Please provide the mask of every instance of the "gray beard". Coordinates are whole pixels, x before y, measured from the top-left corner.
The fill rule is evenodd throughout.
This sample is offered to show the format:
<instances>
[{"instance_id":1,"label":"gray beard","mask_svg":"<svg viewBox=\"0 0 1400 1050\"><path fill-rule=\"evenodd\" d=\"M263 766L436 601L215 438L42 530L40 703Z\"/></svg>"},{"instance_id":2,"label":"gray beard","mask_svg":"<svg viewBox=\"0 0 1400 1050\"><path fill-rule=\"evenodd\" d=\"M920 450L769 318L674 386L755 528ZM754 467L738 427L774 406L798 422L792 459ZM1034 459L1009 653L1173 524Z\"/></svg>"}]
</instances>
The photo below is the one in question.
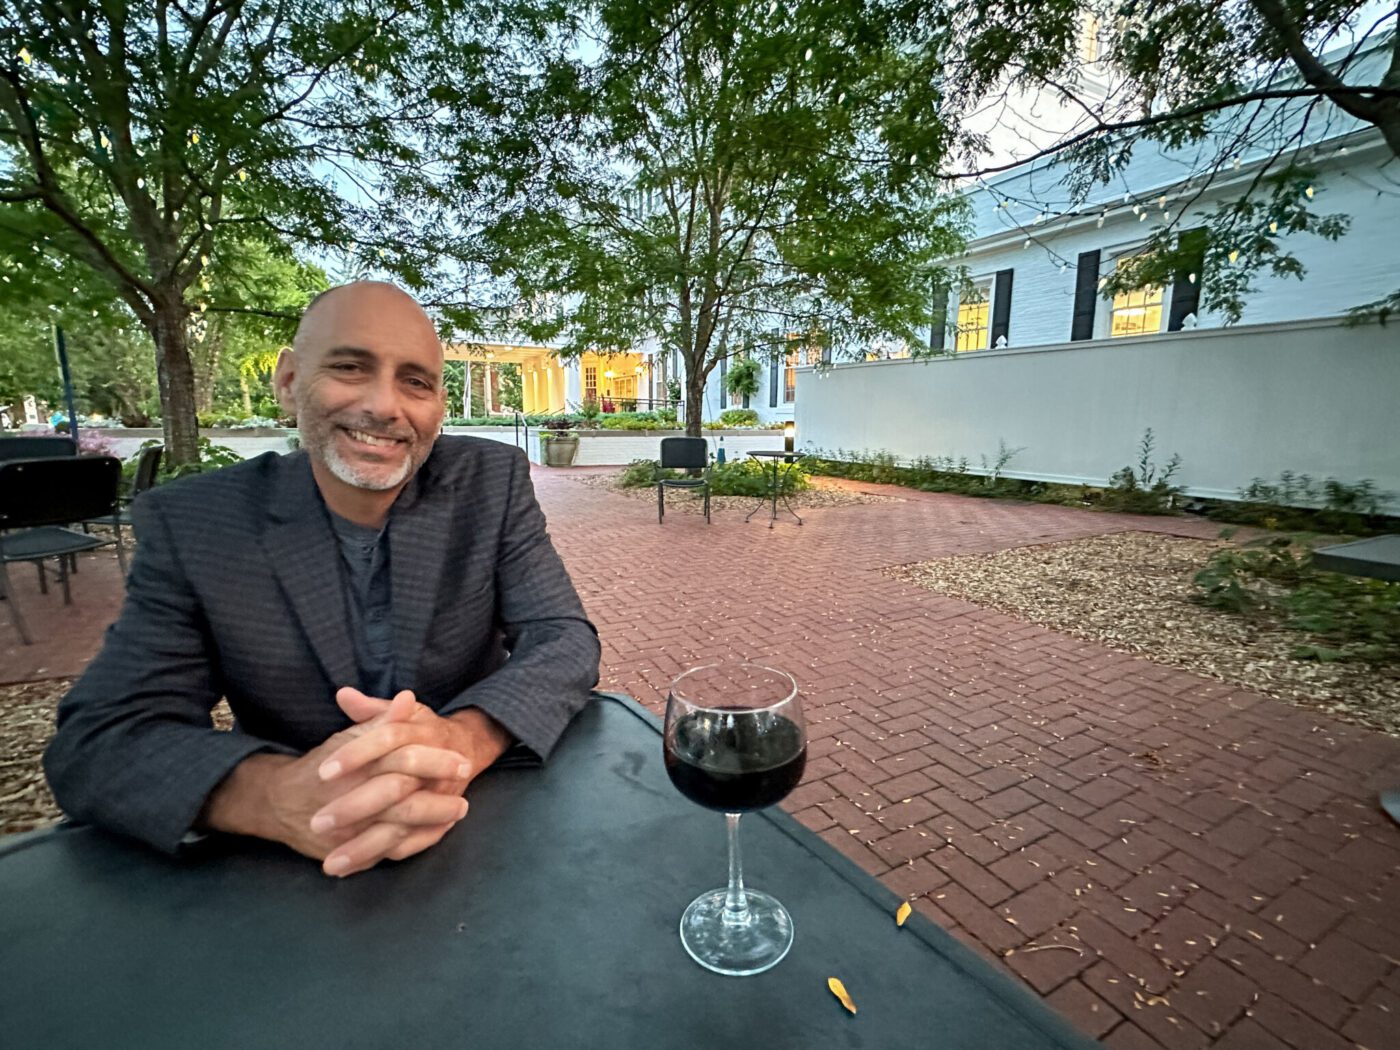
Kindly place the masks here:
<instances>
[{"instance_id":1,"label":"gray beard","mask_svg":"<svg viewBox=\"0 0 1400 1050\"><path fill-rule=\"evenodd\" d=\"M397 487L407 480L417 465L411 455L407 455L400 469L394 474L388 477L359 470L344 461L338 454L332 442L327 444L322 451L326 465L333 475L343 482L354 487L372 491L386 491Z\"/></svg>"}]
</instances>

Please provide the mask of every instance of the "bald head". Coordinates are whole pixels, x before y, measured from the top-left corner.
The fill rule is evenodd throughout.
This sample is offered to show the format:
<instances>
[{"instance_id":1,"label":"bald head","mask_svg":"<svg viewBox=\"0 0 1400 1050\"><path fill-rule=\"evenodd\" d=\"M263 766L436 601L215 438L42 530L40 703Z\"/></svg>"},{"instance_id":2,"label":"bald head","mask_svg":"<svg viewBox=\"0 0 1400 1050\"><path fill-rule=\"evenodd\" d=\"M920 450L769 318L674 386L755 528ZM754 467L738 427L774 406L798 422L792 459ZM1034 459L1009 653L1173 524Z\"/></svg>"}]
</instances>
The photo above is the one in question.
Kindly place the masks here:
<instances>
[{"instance_id":1,"label":"bald head","mask_svg":"<svg viewBox=\"0 0 1400 1050\"><path fill-rule=\"evenodd\" d=\"M374 320L376 329L387 323L400 331L404 338L425 339L434 344L441 359L441 346L433 323L413 297L395 285L381 281L361 280L330 288L315 296L304 311L293 340L293 349L300 355L306 350L332 344L344 334L364 330L368 321Z\"/></svg>"}]
</instances>

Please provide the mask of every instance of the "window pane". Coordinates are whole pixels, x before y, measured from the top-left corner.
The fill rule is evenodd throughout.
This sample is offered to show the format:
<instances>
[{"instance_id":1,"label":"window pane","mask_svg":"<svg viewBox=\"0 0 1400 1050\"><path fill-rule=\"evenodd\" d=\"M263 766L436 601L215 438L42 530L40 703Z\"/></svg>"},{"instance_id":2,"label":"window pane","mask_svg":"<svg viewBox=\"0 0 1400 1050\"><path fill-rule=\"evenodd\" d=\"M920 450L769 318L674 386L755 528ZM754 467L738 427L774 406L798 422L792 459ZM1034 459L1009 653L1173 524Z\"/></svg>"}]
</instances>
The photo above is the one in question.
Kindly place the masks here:
<instances>
[{"instance_id":1,"label":"window pane","mask_svg":"<svg viewBox=\"0 0 1400 1050\"><path fill-rule=\"evenodd\" d=\"M1112 303L1110 337L1158 333L1161 329L1163 289L1158 286L1128 291L1115 295Z\"/></svg>"},{"instance_id":2,"label":"window pane","mask_svg":"<svg viewBox=\"0 0 1400 1050\"><path fill-rule=\"evenodd\" d=\"M979 289L975 297L959 304L954 349L959 352L984 349L988 347L989 324L989 303L986 291Z\"/></svg>"}]
</instances>

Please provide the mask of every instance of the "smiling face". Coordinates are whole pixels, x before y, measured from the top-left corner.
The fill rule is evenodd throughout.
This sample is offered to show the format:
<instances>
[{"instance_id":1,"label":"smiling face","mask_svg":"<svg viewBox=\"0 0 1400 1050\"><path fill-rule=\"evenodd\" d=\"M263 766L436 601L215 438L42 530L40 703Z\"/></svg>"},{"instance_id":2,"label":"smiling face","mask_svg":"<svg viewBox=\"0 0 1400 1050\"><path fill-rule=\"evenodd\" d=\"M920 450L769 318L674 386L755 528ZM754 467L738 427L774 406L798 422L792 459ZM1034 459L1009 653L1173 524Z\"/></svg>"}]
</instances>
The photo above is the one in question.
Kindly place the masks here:
<instances>
[{"instance_id":1,"label":"smiling face","mask_svg":"<svg viewBox=\"0 0 1400 1050\"><path fill-rule=\"evenodd\" d=\"M282 406L296 413L302 444L311 457L316 480L333 511L356 520L365 513L346 513L345 507L387 506L430 454L444 415L441 347L432 323L411 296L388 284L359 282L334 289L314 302L303 318L292 349L279 360L275 381Z\"/></svg>"}]
</instances>

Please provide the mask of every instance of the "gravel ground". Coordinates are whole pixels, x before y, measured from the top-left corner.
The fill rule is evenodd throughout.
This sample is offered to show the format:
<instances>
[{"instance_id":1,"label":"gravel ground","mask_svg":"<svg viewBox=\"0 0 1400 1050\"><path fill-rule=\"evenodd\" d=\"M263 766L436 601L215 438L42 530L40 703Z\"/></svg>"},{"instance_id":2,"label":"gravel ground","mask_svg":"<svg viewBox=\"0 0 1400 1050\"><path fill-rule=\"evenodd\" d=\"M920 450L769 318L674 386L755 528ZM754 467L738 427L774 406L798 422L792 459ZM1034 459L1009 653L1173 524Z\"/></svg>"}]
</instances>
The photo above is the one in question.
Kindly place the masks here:
<instances>
[{"instance_id":1,"label":"gravel ground","mask_svg":"<svg viewBox=\"0 0 1400 1050\"><path fill-rule=\"evenodd\" d=\"M1400 666L1317 662L1291 658L1293 647L1316 639L1275 624L1256 622L1193 603L1192 577L1225 542L1131 532L1048 545L1016 548L985 555L956 556L887 570L891 576L1159 662L1235 684L1348 721L1400 737Z\"/></svg>"},{"instance_id":2,"label":"gravel ground","mask_svg":"<svg viewBox=\"0 0 1400 1050\"><path fill-rule=\"evenodd\" d=\"M840 507L879 502L900 502L898 497L875 493L851 491L837 487L825 478L813 477L809 489L789 497L789 502L799 513L804 510L817 508ZM631 499L648 501L654 508L656 501L655 487L626 489L618 486L619 474L599 474L581 475L571 479L588 487L608 489ZM696 514L703 514L703 502L698 496L676 489L669 489L666 495L666 509L668 514L673 512ZM711 516L724 512L737 511L745 515L758 504L757 498L750 496L711 496Z\"/></svg>"}]
</instances>

